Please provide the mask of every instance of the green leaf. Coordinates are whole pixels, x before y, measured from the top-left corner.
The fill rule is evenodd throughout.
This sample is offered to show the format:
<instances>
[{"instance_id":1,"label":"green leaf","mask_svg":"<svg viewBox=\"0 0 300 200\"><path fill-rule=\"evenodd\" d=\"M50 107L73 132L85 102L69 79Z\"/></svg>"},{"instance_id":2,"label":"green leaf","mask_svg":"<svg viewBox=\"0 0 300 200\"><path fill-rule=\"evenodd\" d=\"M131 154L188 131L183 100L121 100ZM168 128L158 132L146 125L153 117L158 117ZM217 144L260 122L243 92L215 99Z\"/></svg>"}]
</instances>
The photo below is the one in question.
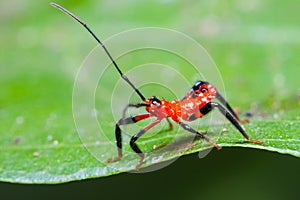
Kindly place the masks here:
<instances>
[{"instance_id":1,"label":"green leaf","mask_svg":"<svg viewBox=\"0 0 300 200\"><path fill-rule=\"evenodd\" d=\"M22 100L23 104L7 107L1 110L1 121L8 126L2 128L1 132L0 177L2 181L25 183L59 183L95 177L108 176L114 174L132 170L134 169L139 160L138 156L131 151L128 144L123 144L126 153L121 161L110 164L95 159L85 148L78 137L77 132L73 124L71 113L53 108L49 105L42 105L43 110L38 112L37 108L49 97L46 93L45 96L39 96L41 100L28 98L27 101ZM223 127L228 130L222 133L217 142L223 147L242 147L263 149L300 157L300 143L298 131L300 130L300 123L297 119L298 111L294 114L288 114L282 115L283 119L278 120L270 119L254 120L249 124L244 125L246 129L253 138L264 140L264 145L258 145L249 143L229 124ZM189 146L193 139L189 133L179 130L179 137L174 141L174 131L165 130L153 136L145 139L141 138L138 143L145 152L148 152L143 167L152 165L154 163L170 160L182 155L206 150L212 148L207 143L200 140L194 142L195 146ZM116 156L117 152L114 144L107 143L98 145L94 143L89 146L96 146L99 153L108 152L109 157ZM105 131L114 137L114 126L110 122ZM48 82L53 88L48 87L47 92L55 91L54 82L48 79ZM153 150L154 145L160 145L164 145L160 148ZM64 103L64 98L58 100L59 105ZM208 133L209 136L214 136L214 133ZM60 79L60 85L65 81Z\"/></svg>"},{"instance_id":2,"label":"green leaf","mask_svg":"<svg viewBox=\"0 0 300 200\"><path fill-rule=\"evenodd\" d=\"M81 29L65 16L52 9L45 8L44 2L39 7L35 1L35 6L41 8L34 11L15 13L16 17L6 18L2 22L7 31L1 31L0 35L2 50L0 56L0 139L0 181L17 183L59 183L90 178L107 176L133 170L140 159L130 148L127 142L123 142L124 156L121 161L108 164L105 160L118 154L114 143L114 119L111 115L110 102L106 97L114 86L110 82L119 79L112 67L108 78L102 82L108 88L96 104L100 115L108 116L101 126L109 142L94 140L83 144L75 125L72 110L72 94L75 75L84 57L94 46L93 41ZM208 131L208 136L223 147L241 147L262 149L300 157L300 149L299 88L299 44L298 39L299 31L295 26L298 22L296 17L283 16L274 21L274 12L267 12L256 10L257 14L240 13L239 18L242 23L223 27L223 22L237 22L236 17L222 13L216 13L222 21L205 14L211 12L213 5L195 5L194 13L200 16L180 22L182 12L173 12L183 6L179 3L165 8L159 17L159 24L151 19L152 13L145 14L137 5L128 5L127 15L112 16L110 10L104 6L101 11L88 5L80 15L90 19L89 23L101 28L95 31L107 36L112 34L111 27L118 31L135 27L139 24L146 26L160 25L177 29L187 33L205 45L218 65L226 87L227 97L231 105L240 107L242 111L252 110L254 116L249 124L243 125L252 138L263 140L264 145L249 144L230 124L210 127L217 131ZM176 124L173 131L168 131L166 123L159 132L155 130L137 142L147 154L143 167L151 166L155 163L164 163L183 155L201 151L201 157L207 154L212 147L200 140L194 142L194 137L182 130L177 130ZM149 52L138 56L117 59L126 68L146 59L153 62L155 58L163 60L163 52ZM198 33L199 29L190 28L199 23L198 18L213 22L212 32ZM185 72L193 80L193 71L186 70L184 62L173 59L171 63L177 63L179 72ZM140 4L142 8L152 7L154 11L161 9L161 5L152 5ZM161 97L166 90L155 88L156 94ZM158 73L146 74L140 78L155 77ZM198 129L208 130L207 122ZM119 113L127 102L125 100L120 106ZM104 16L111 20L99 22ZM91 14L100 15L92 19ZM136 134L134 127L130 135ZM271 5L264 5L268 11ZM223 9L236 8L234 5ZM151 87L142 91L152 91ZM138 101L133 94L133 102ZM282 7L274 3L277 9ZM200 125L206 119L200 119ZM223 7L222 3L214 6ZM222 132L223 127L229 131ZM155 145L161 148L154 149ZM200 7L204 12L199 12ZM218 8L216 12L223 10Z\"/></svg>"}]
</instances>

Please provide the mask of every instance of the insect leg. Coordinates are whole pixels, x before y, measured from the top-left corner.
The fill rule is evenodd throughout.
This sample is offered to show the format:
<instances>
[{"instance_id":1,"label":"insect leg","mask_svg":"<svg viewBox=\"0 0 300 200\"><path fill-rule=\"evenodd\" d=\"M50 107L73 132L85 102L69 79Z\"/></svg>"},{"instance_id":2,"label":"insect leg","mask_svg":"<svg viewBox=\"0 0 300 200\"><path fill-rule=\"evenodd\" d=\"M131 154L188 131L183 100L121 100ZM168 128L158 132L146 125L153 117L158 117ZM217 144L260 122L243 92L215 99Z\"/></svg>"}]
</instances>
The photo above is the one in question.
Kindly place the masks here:
<instances>
[{"instance_id":1,"label":"insect leg","mask_svg":"<svg viewBox=\"0 0 300 200\"><path fill-rule=\"evenodd\" d=\"M129 107L134 107L136 108L145 107L149 105L144 103L139 103L137 104L129 104L124 108L123 113L123 118L124 118Z\"/></svg>"},{"instance_id":2,"label":"insect leg","mask_svg":"<svg viewBox=\"0 0 300 200\"><path fill-rule=\"evenodd\" d=\"M114 162L120 160L122 157L122 137L121 132L120 125L125 125L135 123L144 119L151 117L151 116L148 112L147 114L143 114L135 116L125 117L127 118L122 118L118 121L116 125L115 130L116 143L118 151L118 156L116 157L111 158L107 159L107 162Z\"/></svg>"},{"instance_id":3,"label":"insect leg","mask_svg":"<svg viewBox=\"0 0 300 200\"><path fill-rule=\"evenodd\" d=\"M237 120L238 121L241 123L249 123L249 120L248 119L242 120L237 116L239 115L237 115L229 104L222 96L219 92L217 92L216 97L227 109Z\"/></svg>"},{"instance_id":4,"label":"insect leg","mask_svg":"<svg viewBox=\"0 0 300 200\"><path fill-rule=\"evenodd\" d=\"M135 135L131 138L130 143L131 148L140 156L140 160L138 164L136 166L136 170L138 170L142 164L145 156L144 155L144 154L140 149L136 143L137 139L141 137L144 133L159 123L163 119L157 119L150 124L144 128L142 129Z\"/></svg>"},{"instance_id":5,"label":"insect leg","mask_svg":"<svg viewBox=\"0 0 300 200\"><path fill-rule=\"evenodd\" d=\"M200 138L205 140L210 143L219 150L222 148L217 144L211 140L210 139L199 132L195 130L187 124L180 121L176 122L184 129L194 134L198 137L200 137Z\"/></svg>"},{"instance_id":6,"label":"insect leg","mask_svg":"<svg viewBox=\"0 0 300 200\"><path fill-rule=\"evenodd\" d=\"M148 106L148 104L142 103L139 103L135 104L129 104L123 109L122 118L125 118L127 110L128 110L128 108L132 107L137 108L144 107ZM123 129L124 131L125 133L126 131L126 124Z\"/></svg>"},{"instance_id":7,"label":"insect leg","mask_svg":"<svg viewBox=\"0 0 300 200\"><path fill-rule=\"evenodd\" d=\"M199 111L204 115L211 111L214 108L218 108L219 111L234 125L245 138L249 141L253 143L262 144L263 144L263 141L259 140L251 139L246 132L243 127L239 124L238 120L234 116L232 113L232 112L226 110L223 106L218 103L214 102L210 102L208 103L202 107L201 107Z\"/></svg>"}]
</instances>

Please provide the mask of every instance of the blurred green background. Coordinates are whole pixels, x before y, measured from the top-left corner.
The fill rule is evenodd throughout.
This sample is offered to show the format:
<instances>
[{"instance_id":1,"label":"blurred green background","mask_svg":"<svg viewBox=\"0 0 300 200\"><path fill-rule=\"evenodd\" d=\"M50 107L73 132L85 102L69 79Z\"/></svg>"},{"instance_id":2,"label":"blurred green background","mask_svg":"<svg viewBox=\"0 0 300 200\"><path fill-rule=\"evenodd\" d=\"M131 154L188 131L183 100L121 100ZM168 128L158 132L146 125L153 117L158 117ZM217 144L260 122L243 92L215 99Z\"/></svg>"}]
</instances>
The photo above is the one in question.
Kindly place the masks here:
<instances>
[{"instance_id":1,"label":"blurred green background","mask_svg":"<svg viewBox=\"0 0 300 200\"><path fill-rule=\"evenodd\" d=\"M151 26L175 29L192 37L205 47L217 65L223 78L229 102L240 107L244 111L252 106L277 113L293 113L282 116L300 120L297 111L299 104L300 45L299 6L295 1L266 0L262 1L255 0L251 1L232 0L228 1L186 1L164 0L142 1L133 0L119 1L55 1L81 17L104 39L112 35L128 29ZM226 148L219 152L214 151L202 160L195 155L184 156L167 168L147 174L122 174L114 176L59 185L19 185L7 183L0 183L1 198L6 199L29 197L39 199L68 198L78 199L87 198L107 198L160 199L164 198L181 199L299 199L298 185L300 164L297 158L270 152L237 148ZM9 132L16 127L12 125L18 115L33 114L31 120L35 120L34 116L44 117L45 110L50 112L55 109L67 125L73 123L71 106L73 82L77 71L82 61L95 44L79 26L50 6L48 1L18 0L9 1L3 0L0 3L0 21L1 25L0 38L0 111L2 142L10 142Z\"/></svg>"}]
</instances>

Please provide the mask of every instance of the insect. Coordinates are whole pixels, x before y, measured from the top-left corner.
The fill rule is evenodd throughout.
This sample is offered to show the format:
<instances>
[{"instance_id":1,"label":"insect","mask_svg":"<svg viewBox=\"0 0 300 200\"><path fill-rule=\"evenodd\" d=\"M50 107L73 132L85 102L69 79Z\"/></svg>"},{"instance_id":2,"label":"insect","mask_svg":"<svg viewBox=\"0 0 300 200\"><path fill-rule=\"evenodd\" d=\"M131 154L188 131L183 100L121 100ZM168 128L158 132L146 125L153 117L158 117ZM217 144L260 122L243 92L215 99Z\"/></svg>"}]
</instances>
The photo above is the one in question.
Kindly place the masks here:
<instances>
[{"instance_id":1,"label":"insect","mask_svg":"<svg viewBox=\"0 0 300 200\"><path fill-rule=\"evenodd\" d=\"M174 100L170 101L163 99L159 99L155 96L150 97L148 100L141 92L128 78L121 70L105 46L100 40L82 20L64 8L52 2L51 5L59 9L70 16L82 25L93 37L104 50L120 75L131 87L141 99L142 103L133 104L129 104L124 108L124 114L129 107L138 108L145 107L146 113L134 116L127 117L123 116L116 124L115 131L116 143L118 154L116 157L110 158L106 162L112 162L119 161L122 157L122 135L120 126L132 124L152 117L156 119L151 123L142 129L136 134L131 137L130 145L133 151L139 155L140 159L135 168L137 170L140 168L144 161L145 155L137 144L137 140L153 127L166 118L171 128L172 126L170 119L176 123L185 130L206 141L219 150L222 148L220 146L206 136L194 129L188 124L185 122L190 122L198 119L207 114L215 108L217 108L238 130L250 143L263 144L263 141L250 138L243 127L239 124L244 122L237 115L226 100L222 96L214 86L208 82L204 81L197 81L184 97L180 100ZM212 101L217 98L220 103Z\"/></svg>"}]
</instances>

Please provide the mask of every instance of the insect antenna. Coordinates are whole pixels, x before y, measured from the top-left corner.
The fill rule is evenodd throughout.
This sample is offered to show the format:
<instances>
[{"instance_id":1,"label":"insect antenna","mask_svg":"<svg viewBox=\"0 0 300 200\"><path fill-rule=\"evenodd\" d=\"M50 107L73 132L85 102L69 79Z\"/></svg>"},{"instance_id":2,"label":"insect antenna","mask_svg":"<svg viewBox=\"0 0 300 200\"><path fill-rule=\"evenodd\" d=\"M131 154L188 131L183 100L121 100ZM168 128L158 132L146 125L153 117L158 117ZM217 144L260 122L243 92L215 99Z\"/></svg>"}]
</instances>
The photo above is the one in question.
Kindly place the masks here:
<instances>
[{"instance_id":1,"label":"insect antenna","mask_svg":"<svg viewBox=\"0 0 300 200\"><path fill-rule=\"evenodd\" d=\"M57 4L53 3L50 3L51 6L55 7L60 10L72 17L74 19L82 25L93 37L101 46L104 50L107 55L108 55L109 59L110 59L117 70L118 72L121 76L135 91L140 97L143 101L146 101L146 99L142 94L134 85L128 78L127 76L123 74L123 73L111 55L105 46L100 40L91 30L87 25L86 23L85 23L75 15L66 9Z\"/></svg>"}]
</instances>

